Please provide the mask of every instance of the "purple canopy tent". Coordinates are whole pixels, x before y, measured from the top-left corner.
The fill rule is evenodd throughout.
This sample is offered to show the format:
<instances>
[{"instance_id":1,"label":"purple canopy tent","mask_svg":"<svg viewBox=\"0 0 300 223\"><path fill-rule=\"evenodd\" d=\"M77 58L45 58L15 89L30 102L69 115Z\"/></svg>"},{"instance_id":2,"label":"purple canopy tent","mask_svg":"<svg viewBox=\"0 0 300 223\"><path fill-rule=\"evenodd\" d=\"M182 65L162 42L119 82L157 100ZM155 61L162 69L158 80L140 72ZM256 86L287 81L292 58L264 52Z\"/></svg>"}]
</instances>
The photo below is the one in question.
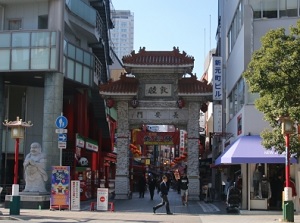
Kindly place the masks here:
<instances>
[{"instance_id":1,"label":"purple canopy tent","mask_svg":"<svg viewBox=\"0 0 300 223\"><path fill-rule=\"evenodd\" d=\"M223 153L215 160L215 165L226 164L232 164L255 163L285 163L286 155L284 154L279 154L274 150L269 150L265 148L261 145L261 140L262 140L260 136L240 136L237 140L227 147ZM290 163L297 163L297 159L291 156Z\"/></svg>"}]
</instances>

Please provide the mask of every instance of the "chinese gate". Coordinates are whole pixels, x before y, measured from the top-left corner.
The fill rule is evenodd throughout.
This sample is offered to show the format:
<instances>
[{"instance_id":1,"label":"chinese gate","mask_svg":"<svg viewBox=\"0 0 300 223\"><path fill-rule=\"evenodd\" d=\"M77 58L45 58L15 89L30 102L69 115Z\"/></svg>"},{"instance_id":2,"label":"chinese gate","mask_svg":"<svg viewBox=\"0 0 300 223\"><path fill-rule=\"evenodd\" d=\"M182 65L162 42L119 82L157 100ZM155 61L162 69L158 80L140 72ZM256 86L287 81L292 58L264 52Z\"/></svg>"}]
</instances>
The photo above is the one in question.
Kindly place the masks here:
<instances>
[{"instance_id":1,"label":"chinese gate","mask_svg":"<svg viewBox=\"0 0 300 223\"><path fill-rule=\"evenodd\" d=\"M116 199L127 199L129 188L129 157L130 133L132 129L140 128L143 125L173 125L177 128L187 131L188 156L187 163L187 173L189 180L189 199L199 199L200 192L199 171L199 126L200 110L206 109L206 103L212 100L212 86L205 81L199 81L196 76L192 74L195 59L184 52L180 53L178 48L174 48L173 51L147 51L143 47L138 53L132 52L130 55L123 57L124 68L128 74L122 74L119 80L100 85L100 93L106 100L108 108L114 106L117 112L117 126L116 139L117 155L115 187L115 191ZM139 132L138 141L142 138L151 141L151 134L143 132ZM175 132L173 136L167 136L176 138ZM113 105L108 107L108 102Z\"/></svg>"}]
</instances>

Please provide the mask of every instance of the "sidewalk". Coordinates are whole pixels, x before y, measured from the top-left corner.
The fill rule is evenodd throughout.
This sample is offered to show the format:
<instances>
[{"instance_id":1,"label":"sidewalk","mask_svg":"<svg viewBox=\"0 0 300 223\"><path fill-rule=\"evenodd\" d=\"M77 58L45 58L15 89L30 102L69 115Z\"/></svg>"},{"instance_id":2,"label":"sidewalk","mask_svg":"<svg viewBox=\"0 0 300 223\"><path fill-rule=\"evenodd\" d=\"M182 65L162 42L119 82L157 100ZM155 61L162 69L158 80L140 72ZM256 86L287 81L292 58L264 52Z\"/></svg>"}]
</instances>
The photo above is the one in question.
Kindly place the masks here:
<instances>
[{"instance_id":1,"label":"sidewalk","mask_svg":"<svg viewBox=\"0 0 300 223\"><path fill-rule=\"evenodd\" d=\"M174 215L166 215L165 207L158 209L154 215L153 212L152 207L161 201L159 195L155 192L154 201L150 200L149 193L145 193L145 198L139 198L137 193L133 193L133 196L131 200L114 200L115 212L105 211L90 211L90 202L81 202L81 211L56 211L44 210L22 209L20 211L20 215L16 216L9 216L9 209L0 208L3 213L2 218L0 215L0 222L73 222L98 222L119 223L123 222L130 223L146 222L163 223L168 223L172 222L177 223L192 223L196 222L203 223L231 223L235 222L252 223L273 223L278 222L282 218L282 214L278 213L264 211L262 212L252 212L242 211L242 214L236 213L227 214L225 208L225 202L220 202L206 203L202 201L190 201L188 206L182 206L180 195L174 191L170 191L169 196L170 208ZM300 222L300 218L299 214L294 216L295 222Z\"/></svg>"}]
</instances>

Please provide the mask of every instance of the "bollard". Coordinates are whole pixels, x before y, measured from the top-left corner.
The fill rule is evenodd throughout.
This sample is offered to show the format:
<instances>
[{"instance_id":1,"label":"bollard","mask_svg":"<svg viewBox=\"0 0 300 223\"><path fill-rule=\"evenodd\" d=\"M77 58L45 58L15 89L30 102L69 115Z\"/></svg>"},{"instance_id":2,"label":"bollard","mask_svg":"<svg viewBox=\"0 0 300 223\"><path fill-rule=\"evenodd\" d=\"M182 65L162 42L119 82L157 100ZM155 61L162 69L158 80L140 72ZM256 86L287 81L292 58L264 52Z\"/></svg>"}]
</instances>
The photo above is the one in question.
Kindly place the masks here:
<instances>
[{"instance_id":1,"label":"bollard","mask_svg":"<svg viewBox=\"0 0 300 223\"><path fill-rule=\"evenodd\" d=\"M10 215L20 215L20 196L11 196L10 201Z\"/></svg>"},{"instance_id":2,"label":"bollard","mask_svg":"<svg viewBox=\"0 0 300 223\"><path fill-rule=\"evenodd\" d=\"M283 217L284 221L287 222L294 222L294 206L293 201L284 201Z\"/></svg>"}]
</instances>

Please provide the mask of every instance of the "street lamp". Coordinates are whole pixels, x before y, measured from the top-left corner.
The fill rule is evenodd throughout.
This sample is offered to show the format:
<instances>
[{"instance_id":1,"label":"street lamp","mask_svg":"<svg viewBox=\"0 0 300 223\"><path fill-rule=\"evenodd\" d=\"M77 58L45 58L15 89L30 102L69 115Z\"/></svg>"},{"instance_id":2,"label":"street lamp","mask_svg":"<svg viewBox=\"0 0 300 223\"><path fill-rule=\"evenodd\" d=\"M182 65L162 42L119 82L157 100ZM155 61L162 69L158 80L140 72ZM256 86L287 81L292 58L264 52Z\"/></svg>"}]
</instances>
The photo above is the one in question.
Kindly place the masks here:
<instances>
[{"instance_id":1,"label":"street lamp","mask_svg":"<svg viewBox=\"0 0 300 223\"><path fill-rule=\"evenodd\" d=\"M19 150L19 140L23 138L24 138L24 130L26 127L30 127L33 125L29 120L27 123L22 121L22 119L18 119L20 118L18 116L16 121L12 121L4 120L6 121L2 124L7 127L11 128L11 138L16 140L15 143L15 153L14 174L14 179L12 187L12 197L11 202L12 200L10 211L11 214L18 215L19 213L19 206L20 200L19 193L18 174L18 170Z\"/></svg>"},{"instance_id":2,"label":"street lamp","mask_svg":"<svg viewBox=\"0 0 300 223\"><path fill-rule=\"evenodd\" d=\"M285 179L284 196L283 217L285 222L294 222L294 205L292 199L292 189L290 186L290 147L289 149L290 143L290 134L292 134L295 132L294 125L293 121L288 117L284 117L279 119L282 121L282 133L285 137L285 141L286 155Z\"/></svg>"}]
</instances>

